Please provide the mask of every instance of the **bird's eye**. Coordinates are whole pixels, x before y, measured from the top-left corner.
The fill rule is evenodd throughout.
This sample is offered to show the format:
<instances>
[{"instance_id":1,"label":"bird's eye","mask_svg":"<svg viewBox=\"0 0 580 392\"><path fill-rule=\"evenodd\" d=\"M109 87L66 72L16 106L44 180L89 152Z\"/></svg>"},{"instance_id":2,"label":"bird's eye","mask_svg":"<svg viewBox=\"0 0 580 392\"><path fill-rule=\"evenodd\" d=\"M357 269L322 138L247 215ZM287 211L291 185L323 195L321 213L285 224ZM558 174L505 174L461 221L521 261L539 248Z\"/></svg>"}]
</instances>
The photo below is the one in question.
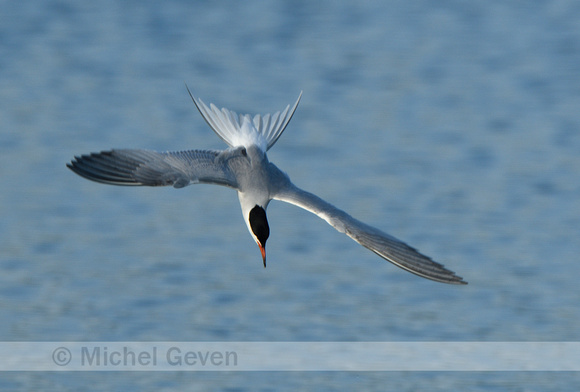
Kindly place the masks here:
<instances>
[{"instance_id":1,"label":"bird's eye","mask_svg":"<svg viewBox=\"0 0 580 392\"><path fill-rule=\"evenodd\" d=\"M241 149L241 153L243 156L247 156L247 151L245 147Z\"/></svg>"}]
</instances>

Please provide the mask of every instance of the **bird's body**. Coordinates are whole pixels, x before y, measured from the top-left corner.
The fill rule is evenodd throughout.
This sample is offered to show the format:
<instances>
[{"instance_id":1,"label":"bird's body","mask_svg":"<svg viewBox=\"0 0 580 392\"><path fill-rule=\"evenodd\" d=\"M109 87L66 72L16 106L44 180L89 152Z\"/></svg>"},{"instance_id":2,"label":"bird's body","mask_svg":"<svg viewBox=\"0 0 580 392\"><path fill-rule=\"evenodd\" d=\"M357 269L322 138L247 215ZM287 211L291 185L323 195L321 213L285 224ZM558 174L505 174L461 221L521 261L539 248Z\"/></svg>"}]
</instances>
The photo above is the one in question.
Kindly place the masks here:
<instances>
[{"instance_id":1,"label":"bird's body","mask_svg":"<svg viewBox=\"0 0 580 392\"><path fill-rule=\"evenodd\" d=\"M77 157L67 166L76 173L93 181L116 185L173 186L178 189L191 184L203 183L226 186L237 190L243 216L249 231L260 248L264 265L266 266L265 244L269 236L269 227L266 216L266 210L271 199L290 203L310 211L325 220L333 227L397 266L422 277L444 283L465 284L462 278L395 238L375 228L363 223L318 197L295 186L284 172L267 159L267 150L273 146L288 124L300 100L301 94L292 109L288 106L282 113L278 112L273 115L260 116L238 115L224 108L220 110L213 105L207 106L199 99L191 98L210 127L229 145L228 149L220 151L206 150L193 150L177 152L160 152L131 149L105 151Z\"/></svg>"}]
</instances>

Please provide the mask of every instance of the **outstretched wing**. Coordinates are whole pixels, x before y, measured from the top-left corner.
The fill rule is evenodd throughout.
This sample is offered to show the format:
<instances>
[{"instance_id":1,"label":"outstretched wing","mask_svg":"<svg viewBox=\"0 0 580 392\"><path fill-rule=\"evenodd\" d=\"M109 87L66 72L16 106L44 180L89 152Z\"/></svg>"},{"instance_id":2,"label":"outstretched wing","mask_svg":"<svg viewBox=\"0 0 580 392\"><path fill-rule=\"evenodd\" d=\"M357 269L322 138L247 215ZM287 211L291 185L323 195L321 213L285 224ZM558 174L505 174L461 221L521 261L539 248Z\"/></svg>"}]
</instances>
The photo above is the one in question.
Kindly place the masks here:
<instances>
[{"instance_id":1,"label":"outstretched wing","mask_svg":"<svg viewBox=\"0 0 580 392\"><path fill-rule=\"evenodd\" d=\"M117 149L75 157L67 167L77 174L90 180L106 184L134 186L142 185L149 186L166 186L171 185L178 188L197 183L217 184L237 188L238 185L228 163L228 158L235 150L227 150L222 152L205 150L194 150L178 152L165 152L161 153L153 151L136 149Z\"/></svg>"},{"instance_id":2,"label":"outstretched wing","mask_svg":"<svg viewBox=\"0 0 580 392\"><path fill-rule=\"evenodd\" d=\"M375 228L361 222L313 194L304 191L290 184L275 195L274 199L290 203L312 212L325 220L337 230L346 234L363 246L369 249L378 255L401 268L422 277L435 281L452 284L468 284L453 272L399 240Z\"/></svg>"},{"instance_id":3,"label":"outstretched wing","mask_svg":"<svg viewBox=\"0 0 580 392\"><path fill-rule=\"evenodd\" d=\"M188 91L194 103L208 124L221 139L231 147L236 147L243 144L239 141L245 136L242 131L242 125L246 116L251 121L258 132L258 136L265 141L266 151L270 149L276 142L283 132L290 121L300 101L302 95L302 91L297 100L291 109L289 104L282 112L277 112L273 114L259 115L255 115L252 120L251 115L239 115L232 111L225 108L219 109L212 103L209 107L200 99L194 97L188 89Z\"/></svg>"}]
</instances>

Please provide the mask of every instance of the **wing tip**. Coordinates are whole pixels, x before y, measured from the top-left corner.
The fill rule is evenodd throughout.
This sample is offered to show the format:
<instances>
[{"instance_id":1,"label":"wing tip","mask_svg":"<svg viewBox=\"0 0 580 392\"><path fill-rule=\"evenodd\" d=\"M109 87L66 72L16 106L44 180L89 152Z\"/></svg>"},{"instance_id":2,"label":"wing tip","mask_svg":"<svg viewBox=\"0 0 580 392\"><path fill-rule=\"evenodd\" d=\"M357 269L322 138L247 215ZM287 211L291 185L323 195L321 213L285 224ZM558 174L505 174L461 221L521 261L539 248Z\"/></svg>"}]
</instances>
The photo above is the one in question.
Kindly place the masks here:
<instances>
[{"instance_id":1,"label":"wing tip","mask_svg":"<svg viewBox=\"0 0 580 392\"><path fill-rule=\"evenodd\" d=\"M466 285L469 283L460 276L456 275L453 271L447 269L441 265L441 270L440 274L419 274L414 271L408 270L411 272L415 273L420 276L427 279L442 283L458 285Z\"/></svg>"},{"instance_id":2,"label":"wing tip","mask_svg":"<svg viewBox=\"0 0 580 392\"><path fill-rule=\"evenodd\" d=\"M453 275L451 280L444 282L445 283L459 285L468 285L468 282L464 280L461 276L456 275L453 273L452 273Z\"/></svg>"},{"instance_id":3,"label":"wing tip","mask_svg":"<svg viewBox=\"0 0 580 392\"><path fill-rule=\"evenodd\" d=\"M96 152L80 155L75 155L70 162L66 163L66 167L78 175L84 178L95 182L112 185L141 185L131 176L131 170L125 167L117 166L112 166L108 164L108 160L115 155L116 150L105 150L107 151Z\"/></svg>"},{"instance_id":4,"label":"wing tip","mask_svg":"<svg viewBox=\"0 0 580 392\"><path fill-rule=\"evenodd\" d=\"M403 243L400 244L407 246L409 250L412 250L416 255L420 257L421 263L415 263L403 262L403 260L398 258L393 255L386 255L381 253L374 249L370 248L377 255L402 269L420 277L437 282L442 283L458 285L466 285L469 283L454 272L448 269L442 264L435 261L419 252L415 249Z\"/></svg>"}]
</instances>

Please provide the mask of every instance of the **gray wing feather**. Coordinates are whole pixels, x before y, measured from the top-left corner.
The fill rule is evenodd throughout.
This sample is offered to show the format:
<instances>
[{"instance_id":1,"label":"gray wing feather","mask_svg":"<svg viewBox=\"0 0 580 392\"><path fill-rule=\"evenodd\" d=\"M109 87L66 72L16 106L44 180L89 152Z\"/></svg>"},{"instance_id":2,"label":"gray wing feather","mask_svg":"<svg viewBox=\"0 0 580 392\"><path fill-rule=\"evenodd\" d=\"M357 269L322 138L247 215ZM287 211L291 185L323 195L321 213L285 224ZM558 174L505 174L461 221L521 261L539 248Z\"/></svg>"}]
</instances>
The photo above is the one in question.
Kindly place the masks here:
<instances>
[{"instance_id":1,"label":"gray wing feather","mask_svg":"<svg viewBox=\"0 0 580 392\"><path fill-rule=\"evenodd\" d=\"M230 169L226 157L228 151L195 150L176 152L159 152L135 149L117 149L75 157L67 167L77 174L90 180L102 183L116 185L137 186L141 185L150 186L166 186L171 185L178 188L197 183L217 184L237 188L235 177Z\"/></svg>"},{"instance_id":2,"label":"gray wing feather","mask_svg":"<svg viewBox=\"0 0 580 392\"><path fill-rule=\"evenodd\" d=\"M446 268L441 264L434 261L403 242L375 228L355 219L346 213L314 195L304 191L294 186L289 186L279 192L273 199L284 201L305 209L317 215L325 220L337 230L346 234L354 240L383 258L401 268L419 276L435 281L452 284L468 284L462 278Z\"/></svg>"}]
</instances>

